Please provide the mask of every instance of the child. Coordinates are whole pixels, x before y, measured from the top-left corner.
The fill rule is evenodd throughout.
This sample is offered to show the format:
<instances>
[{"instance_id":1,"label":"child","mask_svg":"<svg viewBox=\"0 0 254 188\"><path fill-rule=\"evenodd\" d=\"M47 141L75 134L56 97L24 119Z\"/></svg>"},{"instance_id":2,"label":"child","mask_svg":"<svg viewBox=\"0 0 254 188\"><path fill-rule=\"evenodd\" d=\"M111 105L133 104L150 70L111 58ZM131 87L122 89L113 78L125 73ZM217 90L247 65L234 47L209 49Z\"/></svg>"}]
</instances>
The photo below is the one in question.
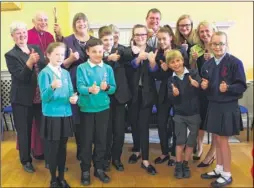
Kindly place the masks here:
<instances>
[{"instance_id":1,"label":"child","mask_svg":"<svg viewBox=\"0 0 254 188\"><path fill-rule=\"evenodd\" d=\"M201 175L201 178L206 179L219 178L211 183L211 187L223 187L232 183L231 166L231 156L230 147L228 143L228 137L235 135L239 135L241 124L241 115L238 103L239 97L240 99L247 88L246 79L243 64L239 59L227 53L227 35L223 32L214 32L211 41L211 49L214 55L215 56L204 64L201 70L202 80L201 86L204 91L205 89L209 103L204 127L206 131L214 134L216 142L216 160L217 164L215 169L211 172L206 173Z\"/></svg>"},{"instance_id":2,"label":"child","mask_svg":"<svg viewBox=\"0 0 254 188\"><path fill-rule=\"evenodd\" d=\"M177 179L184 178L189 178L191 175L188 163L192 155L193 149L196 143L197 136L199 125L201 121L199 110L199 100L198 95L200 78L197 72L192 70L189 71L184 65L184 60L181 54L178 50L172 50L167 53L166 57L166 61L170 69L174 70L172 77L168 81L168 96L172 100L174 107L174 112L175 114L173 118L175 124L176 144L176 165L174 175ZM186 145L184 159L182 157L185 145ZM188 128L190 132L187 138L187 128Z\"/></svg>"},{"instance_id":3,"label":"child","mask_svg":"<svg viewBox=\"0 0 254 188\"><path fill-rule=\"evenodd\" d=\"M115 94L110 96L111 101L110 110L110 115L108 127L107 132L107 148L106 152L104 170L109 172L110 168L110 163L112 158L112 165L119 171L123 171L124 167L121 161L122 148L124 143L125 127L125 104L130 100L131 96L125 72L123 56L124 51L124 47L118 46L117 48L113 48L113 34L112 29L108 26L104 26L99 29L99 37L103 44L104 56L104 62L112 67L116 81L117 87Z\"/></svg>"},{"instance_id":4,"label":"child","mask_svg":"<svg viewBox=\"0 0 254 188\"><path fill-rule=\"evenodd\" d=\"M44 138L49 150L48 157L49 161L49 166L51 177L50 187L58 187L58 186L67 188L69 187L68 183L64 179L64 173L66 158L66 148L68 137L73 136L72 121L72 114L71 107L70 103L75 104L78 98L73 92L73 88L70 77L69 72L61 68L61 64L63 63L66 48L64 44L56 42L49 45L46 52L49 60L49 64L41 71L38 77L39 81L39 86L41 95L42 103L42 111L43 115L41 129L41 134L42 138ZM58 167L58 176L56 179L56 170Z\"/></svg>"},{"instance_id":5,"label":"child","mask_svg":"<svg viewBox=\"0 0 254 188\"><path fill-rule=\"evenodd\" d=\"M94 172L94 176L99 178L102 182L107 183L111 180L103 170L104 158L106 150L107 132L110 108L110 99L108 95L114 94L116 87L114 75L112 68L108 65L103 63L102 59L103 57L103 46L101 40L97 39L92 39L87 42L87 47L86 52L89 57L88 61L78 66L77 71L77 89L80 94L80 98L78 104L80 106L81 116L81 123L80 134L84 136L81 140L81 150L80 154L81 164L80 164L82 172L81 179L81 183L84 185L90 185L90 174L91 160L93 155ZM92 145L94 142L94 150L92 153Z\"/></svg>"}]
</instances>

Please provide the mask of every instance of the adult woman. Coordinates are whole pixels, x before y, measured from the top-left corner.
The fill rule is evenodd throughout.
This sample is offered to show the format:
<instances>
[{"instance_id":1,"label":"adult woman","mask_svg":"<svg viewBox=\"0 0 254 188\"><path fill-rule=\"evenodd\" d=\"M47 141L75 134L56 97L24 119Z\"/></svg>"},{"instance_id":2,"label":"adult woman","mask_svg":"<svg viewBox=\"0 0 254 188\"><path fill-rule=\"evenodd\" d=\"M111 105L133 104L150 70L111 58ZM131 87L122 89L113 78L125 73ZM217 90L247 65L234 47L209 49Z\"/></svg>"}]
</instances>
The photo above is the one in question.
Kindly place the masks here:
<instances>
[{"instance_id":1,"label":"adult woman","mask_svg":"<svg viewBox=\"0 0 254 188\"><path fill-rule=\"evenodd\" d=\"M16 128L17 132L20 160L22 164L25 171L32 173L35 171L32 163L32 159L30 155L31 151L31 139L32 119L41 109L33 104L35 94L37 93L37 74L45 65L45 61L44 57L42 53L38 47L33 45L27 45L28 34L26 24L22 22L13 22L10 27L11 35L16 45L8 52L5 55L7 66L12 78L11 93L11 104L13 109L14 121Z\"/></svg>"}]
</instances>

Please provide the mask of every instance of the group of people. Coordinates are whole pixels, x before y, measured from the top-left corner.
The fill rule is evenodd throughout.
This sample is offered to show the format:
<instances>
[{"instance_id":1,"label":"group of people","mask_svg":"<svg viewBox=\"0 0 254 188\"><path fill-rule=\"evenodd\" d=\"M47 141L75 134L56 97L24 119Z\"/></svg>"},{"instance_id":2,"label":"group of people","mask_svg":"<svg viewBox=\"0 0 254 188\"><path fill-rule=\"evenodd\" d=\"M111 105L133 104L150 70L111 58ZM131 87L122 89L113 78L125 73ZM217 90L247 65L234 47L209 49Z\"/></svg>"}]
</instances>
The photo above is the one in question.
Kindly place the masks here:
<instances>
[{"instance_id":1,"label":"group of people","mask_svg":"<svg viewBox=\"0 0 254 188\"><path fill-rule=\"evenodd\" d=\"M224 32L219 31L211 24L206 21L200 22L195 30L193 26L193 21L189 15L182 15L177 21L175 34L169 25L160 26L161 13L158 9L154 8L148 11L146 19L147 25L137 24L132 28L132 36L128 47L118 44L120 30L115 25L103 26L98 31L98 39L89 34L89 24L87 16L83 13L77 13L72 20L73 34L67 37L63 36L59 24L54 25L55 37L47 31L48 23L48 18L44 12L37 13L33 20L34 28L27 30L26 24L21 22L14 22L10 27L10 32L16 46L5 54L7 66L12 78L11 95L11 104L13 109L14 121L17 132L17 143L21 162L25 171L31 173L35 172L32 162L31 153L35 159L45 159L45 167L49 169L51 176L50 187L70 187L63 175L69 169L65 166L66 158L68 137L75 135L77 150L76 158L80 161L81 175L81 185L91 185L90 170L92 160L94 167L94 176L104 183L110 182L110 177L105 173L110 171L111 164L119 171L124 171L124 166L121 160L125 129L125 120L127 115L132 129L133 145L132 154L127 161L131 164L137 163L141 158L141 167L149 174L153 175L157 173L156 169L149 161L149 120L154 104L157 108L158 130L162 154L153 161L156 165L167 161L170 166L175 166L174 176L179 179L192 177L188 162L192 159L199 160L203 152L202 144L205 131L213 134L211 147L206 157L197 167L207 167L216 159L217 165L213 171L200 175L204 179L217 178L211 183L212 187L222 187L232 183L231 166L231 154L228 142L229 136L238 135L242 127L241 115L238 105L238 100L247 88L243 62L227 52L228 45L227 36ZM168 128L169 110L173 110L173 125ZM168 145L169 135L173 137L173 148L169 149ZM31 152L31 141L33 147Z\"/></svg>"}]
</instances>

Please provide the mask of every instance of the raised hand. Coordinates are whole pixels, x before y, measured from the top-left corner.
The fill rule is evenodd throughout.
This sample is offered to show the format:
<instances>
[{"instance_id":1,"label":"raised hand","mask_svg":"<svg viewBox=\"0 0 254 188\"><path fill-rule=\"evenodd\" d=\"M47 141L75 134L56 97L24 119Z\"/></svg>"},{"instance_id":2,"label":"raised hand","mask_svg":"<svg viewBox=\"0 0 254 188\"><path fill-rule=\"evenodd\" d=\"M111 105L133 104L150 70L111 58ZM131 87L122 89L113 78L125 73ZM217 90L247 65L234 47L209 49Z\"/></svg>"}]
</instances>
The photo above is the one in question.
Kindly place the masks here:
<instances>
[{"instance_id":1,"label":"raised hand","mask_svg":"<svg viewBox=\"0 0 254 188\"><path fill-rule=\"evenodd\" d=\"M109 61L114 61L115 62L119 60L120 59L120 55L118 53L118 49L115 53L111 54L107 57Z\"/></svg>"},{"instance_id":2,"label":"raised hand","mask_svg":"<svg viewBox=\"0 0 254 188\"><path fill-rule=\"evenodd\" d=\"M192 58L195 62L198 58L198 54L194 49L191 53Z\"/></svg>"},{"instance_id":3,"label":"raised hand","mask_svg":"<svg viewBox=\"0 0 254 188\"><path fill-rule=\"evenodd\" d=\"M140 61L145 60L148 58L148 53L144 51L140 51L139 56L138 54L138 58Z\"/></svg>"},{"instance_id":4,"label":"raised hand","mask_svg":"<svg viewBox=\"0 0 254 188\"><path fill-rule=\"evenodd\" d=\"M96 94L100 91L100 87L98 86L97 85L95 81L91 87L88 88L90 89L88 89L90 93Z\"/></svg>"},{"instance_id":5,"label":"raised hand","mask_svg":"<svg viewBox=\"0 0 254 188\"><path fill-rule=\"evenodd\" d=\"M133 54L139 54L141 50L140 49L139 47L135 46L133 40L131 42L131 47Z\"/></svg>"},{"instance_id":6,"label":"raised hand","mask_svg":"<svg viewBox=\"0 0 254 188\"><path fill-rule=\"evenodd\" d=\"M108 86L106 81L104 80L101 82L100 89L105 91L107 89L107 85Z\"/></svg>"},{"instance_id":7,"label":"raised hand","mask_svg":"<svg viewBox=\"0 0 254 188\"><path fill-rule=\"evenodd\" d=\"M27 62L28 65L33 65L37 63L40 58L39 54L36 52L35 51L32 47L29 57L29 58Z\"/></svg>"},{"instance_id":8,"label":"raised hand","mask_svg":"<svg viewBox=\"0 0 254 188\"><path fill-rule=\"evenodd\" d=\"M78 99L78 97L77 93L74 93L69 99L69 100L71 104L76 104Z\"/></svg>"},{"instance_id":9,"label":"raised hand","mask_svg":"<svg viewBox=\"0 0 254 188\"><path fill-rule=\"evenodd\" d=\"M204 90L208 88L209 81L207 79L203 78L202 77L201 88Z\"/></svg>"},{"instance_id":10,"label":"raised hand","mask_svg":"<svg viewBox=\"0 0 254 188\"><path fill-rule=\"evenodd\" d=\"M168 65L164 62L161 60L160 61L160 65L163 71L167 71L168 69Z\"/></svg>"},{"instance_id":11,"label":"raised hand","mask_svg":"<svg viewBox=\"0 0 254 188\"><path fill-rule=\"evenodd\" d=\"M53 75L53 80L51 84L52 89L54 89L62 87L62 83L60 79L57 79L55 75Z\"/></svg>"},{"instance_id":12,"label":"raised hand","mask_svg":"<svg viewBox=\"0 0 254 188\"><path fill-rule=\"evenodd\" d=\"M210 59L211 57L211 53L209 53L207 49L206 51L205 49L204 58L206 61Z\"/></svg>"},{"instance_id":13,"label":"raised hand","mask_svg":"<svg viewBox=\"0 0 254 188\"><path fill-rule=\"evenodd\" d=\"M69 49L70 53L69 58L71 62L77 61L80 57L78 52L73 52L73 51L70 47Z\"/></svg>"},{"instance_id":14,"label":"raised hand","mask_svg":"<svg viewBox=\"0 0 254 188\"><path fill-rule=\"evenodd\" d=\"M192 78L189 74L189 80L192 86L196 87L197 89L199 86L199 84L196 80L192 79Z\"/></svg>"},{"instance_id":15,"label":"raised hand","mask_svg":"<svg viewBox=\"0 0 254 188\"><path fill-rule=\"evenodd\" d=\"M156 64L156 59L155 61L158 51L158 50L157 48L154 54L152 51L149 53L148 52L148 57L147 57L149 61L151 67L154 67Z\"/></svg>"},{"instance_id":16,"label":"raised hand","mask_svg":"<svg viewBox=\"0 0 254 188\"><path fill-rule=\"evenodd\" d=\"M173 82L171 85L172 86L173 96L178 96L180 94L178 88L174 86Z\"/></svg>"},{"instance_id":17,"label":"raised hand","mask_svg":"<svg viewBox=\"0 0 254 188\"><path fill-rule=\"evenodd\" d=\"M225 92L228 90L228 86L226 82L224 81L222 81L219 87L220 92L224 93Z\"/></svg>"}]
</instances>

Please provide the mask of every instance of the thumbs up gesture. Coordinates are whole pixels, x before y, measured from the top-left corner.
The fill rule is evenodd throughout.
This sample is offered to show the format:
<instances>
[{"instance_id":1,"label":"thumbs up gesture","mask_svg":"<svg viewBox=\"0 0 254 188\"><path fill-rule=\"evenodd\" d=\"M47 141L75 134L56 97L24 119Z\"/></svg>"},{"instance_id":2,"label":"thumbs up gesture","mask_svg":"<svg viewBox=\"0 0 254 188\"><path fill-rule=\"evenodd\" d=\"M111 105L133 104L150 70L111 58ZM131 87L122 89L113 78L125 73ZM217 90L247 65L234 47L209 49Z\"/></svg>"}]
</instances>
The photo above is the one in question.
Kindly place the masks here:
<instances>
[{"instance_id":1,"label":"thumbs up gesture","mask_svg":"<svg viewBox=\"0 0 254 188\"><path fill-rule=\"evenodd\" d=\"M194 49L191 53L192 58L195 62L198 58L198 54Z\"/></svg>"},{"instance_id":2,"label":"thumbs up gesture","mask_svg":"<svg viewBox=\"0 0 254 188\"><path fill-rule=\"evenodd\" d=\"M228 86L226 82L224 81L222 81L219 87L220 92L224 93L225 92L228 90Z\"/></svg>"},{"instance_id":3,"label":"thumbs up gesture","mask_svg":"<svg viewBox=\"0 0 254 188\"><path fill-rule=\"evenodd\" d=\"M203 78L202 77L201 88L204 90L208 88L209 81L207 79Z\"/></svg>"},{"instance_id":4,"label":"thumbs up gesture","mask_svg":"<svg viewBox=\"0 0 254 188\"><path fill-rule=\"evenodd\" d=\"M62 83L60 79L57 79L55 75L53 75L53 80L51 84L52 89L54 89L62 87Z\"/></svg>"},{"instance_id":5,"label":"thumbs up gesture","mask_svg":"<svg viewBox=\"0 0 254 188\"><path fill-rule=\"evenodd\" d=\"M140 48L134 45L133 39L131 42L131 47L133 54L139 54L140 52Z\"/></svg>"},{"instance_id":6,"label":"thumbs up gesture","mask_svg":"<svg viewBox=\"0 0 254 188\"><path fill-rule=\"evenodd\" d=\"M120 55L118 54L118 50L116 50L116 52L112 54L109 55L108 58L109 61L114 61L115 62L119 60L120 59Z\"/></svg>"},{"instance_id":7,"label":"thumbs up gesture","mask_svg":"<svg viewBox=\"0 0 254 188\"><path fill-rule=\"evenodd\" d=\"M29 58L27 62L28 65L33 65L37 63L40 58L39 54L36 52L35 51L32 47L29 57Z\"/></svg>"},{"instance_id":8,"label":"thumbs up gesture","mask_svg":"<svg viewBox=\"0 0 254 188\"><path fill-rule=\"evenodd\" d=\"M186 52L188 49L188 45L187 40L184 40L183 44L182 42L182 46L185 48Z\"/></svg>"},{"instance_id":9,"label":"thumbs up gesture","mask_svg":"<svg viewBox=\"0 0 254 188\"><path fill-rule=\"evenodd\" d=\"M173 96L178 96L179 95L179 91L177 87L176 88L172 82L171 87L172 85Z\"/></svg>"},{"instance_id":10,"label":"thumbs up gesture","mask_svg":"<svg viewBox=\"0 0 254 188\"><path fill-rule=\"evenodd\" d=\"M108 85L106 81L107 80L104 80L101 82L100 89L104 91L106 90Z\"/></svg>"},{"instance_id":11,"label":"thumbs up gesture","mask_svg":"<svg viewBox=\"0 0 254 188\"><path fill-rule=\"evenodd\" d=\"M163 71L167 71L168 69L168 65L164 62L161 60L160 61L161 64L160 65Z\"/></svg>"},{"instance_id":12,"label":"thumbs up gesture","mask_svg":"<svg viewBox=\"0 0 254 188\"><path fill-rule=\"evenodd\" d=\"M189 80L192 86L196 87L197 89L199 86L199 84L196 80L192 79L192 78L189 74Z\"/></svg>"},{"instance_id":13,"label":"thumbs up gesture","mask_svg":"<svg viewBox=\"0 0 254 188\"><path fill-rule=\"evenodd\" d=\"M155 61L158 52L158 48L155 52L154 54L152 51L149 53L148 54L148 58L150 65L152 68L155 67L156 63L156 59Z\"/></svg>"},{"instance_id":14,"label":"thumbs up gesture","mask_svg":"<svg viewBox=\"0 0 254 188\"><path fill-rule=\"evenodd\" d=\"M100 91L100 87L96 85L98 84L95 82L94 82L92 86L88 88L89 92L95 94L96 94Z\"/></svg>"},{"instance_id":15,"label":"thumbs up gesture","mask_svg":"<svg viewBox=\"0 0 254 188\"><path fill-rule=\"evenodd\" d=\"M69 58L71 62L77 61L80 57L78 52L72 52L74 51L70 48L69 47L69 51L70 53Z\"/></svg>"},{"instance_id":16,"label":"thumbs up gesture","mask_svg":"<svg viewBox=\"0 0 254 188\"><path fill-rule=\"evenodd\" d=\"M77 93L74 93L69 99L69 100L71 104L76 104L78 99L78 97Z\"/></svg>"},{"instance_id":17,"label":"thumbs up gesture","mask_svg":"<svg viewBox=\"0 0 254 188\"><path fill-rule=\"evenodd\" d=\"M204 58L206 61L210 59L211 57L211 52L210 54L208 50L205 50L204 57Z\"/></svg>"}]
</instances>

